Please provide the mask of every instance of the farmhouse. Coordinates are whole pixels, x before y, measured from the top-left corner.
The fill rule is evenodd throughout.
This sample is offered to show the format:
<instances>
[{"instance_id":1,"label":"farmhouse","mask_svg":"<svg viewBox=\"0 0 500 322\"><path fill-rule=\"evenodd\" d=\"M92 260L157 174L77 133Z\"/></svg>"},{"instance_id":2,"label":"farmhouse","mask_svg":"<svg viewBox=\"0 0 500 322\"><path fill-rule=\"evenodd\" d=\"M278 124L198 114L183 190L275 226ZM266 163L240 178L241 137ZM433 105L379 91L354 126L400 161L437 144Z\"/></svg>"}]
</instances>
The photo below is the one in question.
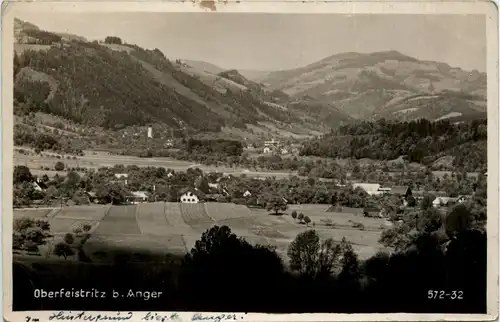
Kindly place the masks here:
<instances>
[{"instance_id":1,"label":"farmhouse","mask_svg":"<svg viewBox=\"0 0 500 322\"><path fill-rule=\"evenodd\" d=\"M200 191L196 189L190 189L189 188L181 190L180 195L180 202L183 203L198 203L203 200L203 197Z\"/></svg>"},{"instance_id":2,"label":"farmhouse","mask_svg":"<svg viewBox=\"0 0 500 322\"><path fill-rule=\"evenodd\" d=\"M405 199L412 195L412 191L410 187L408 186L395 186L390 190L390 194L400 196L405 198Z\"/></svg>"},{"instance_id":3,"label":"farmhouse","mask_svg":"<svg viewBox=\"0 0 500 322\"><path fill-rule=\"evenodd\" d=\"M353 183L353 187L354 189L358 188L358 187L362 189L370 195L379 195L384 193L384 192L380 190L380 184L368 183Z\"/></svg>"},{"instance_id":4,"label":"farmhouse","mask_svg":"<svg viewBox=\"0 0 500 322\"><path fill-rule=\"evenodd\" d=\"M145 202L148 200L148 196L147 192L143 191L135 191L130 193L132 195L127 198L129 202L136 204L138 203Z\"/></svg>"},{"instance_id":5,"label":"farmhouse","mask_svg":"<svg viewBox=\"0 0 500 322\"><path fill-rule=\"evenodd\" d=\"M443 197L437 197L432 203L433 207L437 208L438 207L448 206L453 204L457 202L457 198Z\"/></svg>"}]
</instances>

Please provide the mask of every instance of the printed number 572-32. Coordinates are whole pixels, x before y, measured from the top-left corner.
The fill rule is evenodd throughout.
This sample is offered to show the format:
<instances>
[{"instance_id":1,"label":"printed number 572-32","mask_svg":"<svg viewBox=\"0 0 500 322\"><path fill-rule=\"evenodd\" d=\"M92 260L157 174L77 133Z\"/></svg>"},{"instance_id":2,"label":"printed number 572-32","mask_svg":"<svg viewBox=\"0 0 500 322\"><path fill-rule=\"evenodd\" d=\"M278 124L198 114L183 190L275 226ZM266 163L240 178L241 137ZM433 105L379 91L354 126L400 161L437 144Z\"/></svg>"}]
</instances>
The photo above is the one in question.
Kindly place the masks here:
<instances>
[{"instance_id":1,"label":"printed number 572-32","mask_svg":"<svg viewBox=\"0 0 500 322\"><path fill-rule=\"evenodd\" d=\"M446 300L444 299L458 300L462 300L463 298L463 291L453 291L447 292L443 290L438 291L434 290L429 290L428 293L428 299L432 299L436 300L437 299L441 299Z\"/></svg>"}]
</instances>

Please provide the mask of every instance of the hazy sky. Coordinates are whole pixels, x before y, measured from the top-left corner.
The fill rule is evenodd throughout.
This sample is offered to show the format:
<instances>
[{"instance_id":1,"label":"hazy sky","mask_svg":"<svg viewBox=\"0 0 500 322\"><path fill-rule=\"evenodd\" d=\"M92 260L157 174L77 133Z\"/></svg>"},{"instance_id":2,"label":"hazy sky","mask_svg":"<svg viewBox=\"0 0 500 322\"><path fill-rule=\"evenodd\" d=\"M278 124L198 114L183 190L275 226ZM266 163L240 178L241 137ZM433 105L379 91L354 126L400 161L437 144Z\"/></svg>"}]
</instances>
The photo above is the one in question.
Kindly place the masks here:
<instances>
[{"instance_id":1,"label":"hazy sky","mask_svg":"<svg viewBox=\"0 0 500 322\"><path fill-rule=\"evenodd\" d=\"M480 71L486 71L486 24L484 16L446 15L382 15L300 14L188 13L128 13L36 14L17 15L21 19L33 23L46 30L72 33L91 39L102 39L108 35L119 36L126 42L149 48L159 48L169 58L203 60L225 68L268 70L284 69L300 67L337 53L348 52L370 52L388 50L396 50L419 59L439 61L468 70L476 69Z\"/></svg>"}]
</instances>

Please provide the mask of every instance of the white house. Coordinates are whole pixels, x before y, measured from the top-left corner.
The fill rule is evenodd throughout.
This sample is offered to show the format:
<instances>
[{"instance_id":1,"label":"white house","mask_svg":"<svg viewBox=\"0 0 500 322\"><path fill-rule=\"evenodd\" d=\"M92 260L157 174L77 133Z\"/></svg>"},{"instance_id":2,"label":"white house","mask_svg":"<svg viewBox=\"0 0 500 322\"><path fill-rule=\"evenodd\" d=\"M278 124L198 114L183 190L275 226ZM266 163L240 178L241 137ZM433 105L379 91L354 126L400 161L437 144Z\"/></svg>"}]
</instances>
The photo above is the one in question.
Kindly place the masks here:
<instances>
[{"instance_id":1,"label":"white house","mask_svg":"<svg viewBox=\"0 0 500 322\"><path fill-rule=\"evenodd\" d=\"M436 208L442 206L446 206L450 204L452 204L458 201L458 199L457 198L445 197L437 197L437 198L433 200L432 205Z\"/></svg>"},{"instance_id":2,"label":"white house","mask_svg":"<svg viewBox=\"0 0 500 322\"><path fill-rule=\"evenodd\" d=\"M195 193L191 190L187 190L181 194L180 201L182 203L198 203L200 202L200 198L198 197L196 193Z\"/></svg>"},{"instance_id":3,"label":"white house","mask_svg":"<svg viewBox=\"0 0 500 322\"><path fill-rule=\"evenodd\" d=\"M463 203L472 198L470 197L472 196L462 195L458 197L457 200L458 203Z\"/></svg>"},{"instance_id":4,"label":"white house","mask_svg":"<svg viewBox=\"0 0 500 322\"><path fill-rule=\"evenodd\" d=\"M118 180L123 180L125 185L127 185L128 179L128 174L124 173L117 173L116 175L115 173L115 178L120 179Z\"/></svg>"},{"instance_id":5,"label":"white house","mask_svg":"<svg viewBox=\"0 0 500 322\"><path fill-rule=\"evenodd\" d=\"M267 147L266 146L263 150L263 153L267 154L272 152L271 148Z\"/></svg>"},{"instance_id":6,"label":"white house","mask_svg":"<svg viewBox=\"0 0 500 322\"><path fill-rule=\"evenodd\" d=\"M252 195L250 192L250 191L247 190L243 195L244 197L248 197Z\"/></svg>"},{"instance_id":7,"label":"white house","mask_svg":"<svg viewBox=\"0 0 500 322\"><path fill-rule=\"evenodd\" d=\"M213 189L217 189L219 188L219 184L217 183L208 183L209 188Z\"/></svg>"}]
</instances>

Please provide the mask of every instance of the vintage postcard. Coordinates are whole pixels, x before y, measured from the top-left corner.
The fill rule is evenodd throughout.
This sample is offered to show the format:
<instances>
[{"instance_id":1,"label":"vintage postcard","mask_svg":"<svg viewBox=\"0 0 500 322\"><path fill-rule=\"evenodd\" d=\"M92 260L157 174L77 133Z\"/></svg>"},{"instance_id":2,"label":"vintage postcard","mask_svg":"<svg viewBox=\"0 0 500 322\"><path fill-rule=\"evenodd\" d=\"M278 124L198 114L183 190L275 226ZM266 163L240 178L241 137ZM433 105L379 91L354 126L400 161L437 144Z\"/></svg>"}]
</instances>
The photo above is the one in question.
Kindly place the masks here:
<instances>
[{"instance_id":1,"label":"vintage postcard","mask_svg":"<svg viewBox=\"0 0 500 322\"><path fill-rule=\"evenodd\" d=\"M498 176L499 154L498 73L498 10L493 2L232 2L91 2L9 2L2 7L3 251L4 319L18 322L71 321L373 321L494 320L498 315Z\"/></svg>"}]
</instances>

